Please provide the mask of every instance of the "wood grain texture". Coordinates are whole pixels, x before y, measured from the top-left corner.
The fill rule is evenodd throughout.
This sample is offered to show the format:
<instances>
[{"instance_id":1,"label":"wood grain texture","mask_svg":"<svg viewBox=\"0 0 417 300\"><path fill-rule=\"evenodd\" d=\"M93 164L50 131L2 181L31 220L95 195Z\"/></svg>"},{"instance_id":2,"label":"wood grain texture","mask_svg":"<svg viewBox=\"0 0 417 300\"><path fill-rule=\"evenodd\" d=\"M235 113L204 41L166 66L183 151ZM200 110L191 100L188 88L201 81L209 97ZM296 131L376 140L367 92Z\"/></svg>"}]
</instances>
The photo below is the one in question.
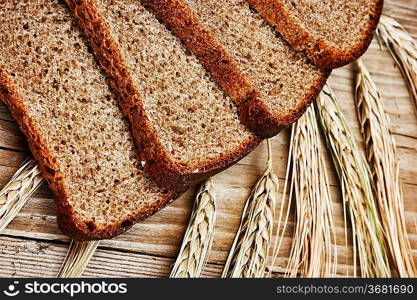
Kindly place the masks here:
<instances>
[{"instance_id":1,"label":"wood grain texture","mask_svg":"<svg viewBox=\"0 0 417 300\"><path fill-rule=\"evenodd\" d=\"M90 277L118 276L139 277L163 277L169 275L171 265L178 252L191 210L194 189L190 189L186 194L171 205L143 222L134 226L130 231L111 240L103 241L84 275ZM55 276L63 259L69 243L69 239L61 234L56 224L53 196L48 187L44 184L8 227L0 238L0 260L3 267L0 270L0 277L19 276ZM370 48L363 59L383 97L383 105L390 118L400 158L400 175L403 185L407 225L416 262L417 260L417 113L400 73L387 51L374 40ZM219 276L239 223L241 212L245 201L257 179L262 174L266 157L266 146L264 142L252 153L236 165L216 176L214 181L218 202L218 217L213 247L204 276L213 277ZM0 186L4 185L12 176L20 164L29 154L25 139L5 106L0 103ZM330 82L340 101L341 106L358 141L362 142L354 106L353 93L354 67L350 65L333 71ZM325 153L331 186L332 203L337 234L339 274L343 276L352 264L351 245L345 246L342 208L339 186L327 153ZM385 12L399 21L417 40L417 0L387 0L385 6ZM272 140L274 168L280 179L281 191L283 186L289 146L289 135L287 130ZM284 271L291 244L293 217L285 234L283 249L274 269L277 277Z\"/></svg>"}]
</instances>

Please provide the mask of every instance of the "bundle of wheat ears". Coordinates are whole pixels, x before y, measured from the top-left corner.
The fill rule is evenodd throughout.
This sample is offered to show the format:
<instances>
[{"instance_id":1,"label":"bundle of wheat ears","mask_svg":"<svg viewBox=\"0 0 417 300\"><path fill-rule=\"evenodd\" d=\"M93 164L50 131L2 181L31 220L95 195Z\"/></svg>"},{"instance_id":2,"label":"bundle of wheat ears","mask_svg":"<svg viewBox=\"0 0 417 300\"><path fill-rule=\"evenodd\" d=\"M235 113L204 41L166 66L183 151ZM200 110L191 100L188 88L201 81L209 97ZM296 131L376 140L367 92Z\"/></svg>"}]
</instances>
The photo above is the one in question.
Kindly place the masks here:
<instances>
[{"instance_id":1,"label":"bundle of wheat ears","mask_svg":"<svg viewBox=\"0 0 417 300\"><path fill-rule=\"evenodd\" d=\"M384 238L384 233L377 209L378 207L372 193L372 186L368 164L360 151L358 146L346 122L337 100L330 86L326 85L316 101L315 105L330 153L332 159L339 178L343 201L348 210L351 221L352 228L354 263L354 276L358 275L356 268L357 263L356 254L358 252L360 266L361 276L366 277L387 277L391 276Z\"/></svg>"},{"instance_id":2,"label":"bundle of wheat ears","mask_svg":"<svg viewBox=\"0 0 417 300\"><path fill-rule=\"evenodd\" d=\"M293 277L332 277L336 275L337 258L336 247L336 239L332 217L331 206L331 200L325 163L320 144L319 130L314 109L310 107L306 112L292 127L290 144L292 145L288 161L292 169L292 173L290 185L290 195L294 195L296 213L295 228L286 276Z\"/></svg>"},{"instance_id":3,"label":"bundle of wheat ears","mask_svg":"<svg viewBox=\"0 0 417 300\"><path fill-rule=\"evenodd\" d=\"M360 59L357 64L355 92L356 109L364 141L365 157L352 134L330 86L326 85L315 103L296 124L292 125L287 172L279 214L276 214L278 187L278 179L272 168L272 154L271 141L267 140L268 158L265 170L253 189L245 204L238 229L223 270L222 277L263 277L271 274L282 245L291 209L295 208L295 223L291 248L285 272L286 277L330 277L336 275L337 257L335 226L333 221L328 179L322 150L320 144L319 126L325 138L328 150L339 180L345 213L345 220L349 214L352 232L349 236L353 244L353 274L346 275L364 277L417 276L417 272L406 230L397 153L388 118L382 106L381 96L363 63ZM177 259L171 271L171 277L200 277L202 273L212 245L216 219L216 200L212 178L199 184L190 218ZM401 71L417 107L417 44L399 23L388 17L382 16L376 35L387 47ZM4 230L44 180L34 159L25 162L9 182L0 192L0 233ZM87 242L72 241L58 277L80 277L99 244L99 241ZM276 223L275 244L271 247L275 222ZM347 229L344 235L347 241Z\"/></svg>"},{"instance_id":4,"label":"bundle of wheat ears","mask_svg":"<svg viewBox=\"0 0 417 300\"><path fill-rule=\"evenodd\" d=\"M399 168L395 142L390 130L390 123L387 115L384 111L382 104L381 97L370 75L362 61L358 59L357 64L358 70L356 80L356 91L355 96L357 112L361 130L364 140L366 151L366 157L371 169L371 174L374 181L373 187L374 195L379 207L380 214L392 260L400 277L413 277L417 276L416 269L414 263L410 243L407 234L405 223L403 203L401 188L399 180Z\"/></svg>"}]
</instances>

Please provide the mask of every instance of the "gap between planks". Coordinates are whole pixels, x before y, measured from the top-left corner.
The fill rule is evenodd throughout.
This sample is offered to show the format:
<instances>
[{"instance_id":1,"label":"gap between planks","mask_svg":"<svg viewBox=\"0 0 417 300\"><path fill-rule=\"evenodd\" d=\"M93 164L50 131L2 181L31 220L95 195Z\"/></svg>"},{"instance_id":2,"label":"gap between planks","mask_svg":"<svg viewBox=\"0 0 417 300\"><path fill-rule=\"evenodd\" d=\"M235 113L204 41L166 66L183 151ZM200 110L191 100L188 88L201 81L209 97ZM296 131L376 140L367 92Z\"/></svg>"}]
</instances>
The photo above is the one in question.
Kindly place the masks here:
<instances>
[{"instance_id":1,"label":"gap between planks","mask_svg":"<svg viewBox=\"0 0 417 300\"><path fill-rule=\"evenodd\" d=\"M0 262L2 266L0 273L0 277L55 277L65 257L69 244L52 241L47 242L30 239L22 239L6 236L0 236ZM99 246L83 274L83 277L168 277L174 262L174 258L125 251L111 250ZM206 267L203 273L203 277L220 277L223 267L222 265L209 262ZM282 273L274 272L272 277L282 277Z\"/></svg>"}]
</instances>

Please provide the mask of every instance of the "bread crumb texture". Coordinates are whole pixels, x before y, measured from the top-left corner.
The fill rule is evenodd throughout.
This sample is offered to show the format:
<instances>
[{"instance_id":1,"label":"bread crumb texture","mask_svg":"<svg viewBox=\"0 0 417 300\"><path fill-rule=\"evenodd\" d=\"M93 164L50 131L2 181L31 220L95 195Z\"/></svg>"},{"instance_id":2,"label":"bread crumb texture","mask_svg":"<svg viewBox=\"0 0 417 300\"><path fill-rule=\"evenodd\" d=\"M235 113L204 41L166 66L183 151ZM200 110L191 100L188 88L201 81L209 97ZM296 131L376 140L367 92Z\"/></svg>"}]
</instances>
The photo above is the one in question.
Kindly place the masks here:
<instances>
[{"instance_id":1,"label":"bread crumb texture","mask_svg":"<svg viewBox=\"0 0 417 300\"><path fill-rule=\"evenodd\" d=\"M241 70L249 79L257 90L262 94L264 103L272 115L283 118L293 115L310 103L314 89L319 89L324 82L324 73L308 62L305 55L295 52L261 16L251 8L246 0L232 0L224 1L220 4L218 0L184 0L198 16L201 22L214 33L215 37L226 49L238 63Z\"/></svg>"},{"instance_id":2,"label":"bread crumb texture","mask_svg":"<svg viewBox=\"0 0 417 300\"><path fill-rule=\"evenodd\" d=\"M342 0L279 0L284 6L287 12L308 32L318 40L324 42L333 48L343 52L346 52L363 43L364 38L370 30L373 25L373 20L377 15L378 6L381 0L352 0L348 1Z\"/></svg>"},{"instance_id":3,"label":"bread crumb texture","mask_svg":"<svg viewBox=\"0 0 417 300\"><path fill-rule=\"evenodd\" d=\"M169 197L145 177L140 165L128 124L122 115L89 48L66 7L58 1L25 0L27 1L0 1L0 68L13 82L29 119L34 125L33 131L38 131L56 167L52 180L63 180L63 190L56 191L60 196L64 195L74 213L76 221L83 223L90 231L103 230L107 225L128 226L132 224L126 219L132 219L149 206L156 205ZM150 88L148 94L148 106L150 110L156 110L157 104ZM170 83L167 74L162 80L154 79L153 85ZM164 121L161 116L155 113L155 118L161 118L160 122L174 122L169 119ZM198 91L199 87L195 78L193 89ZM127 30L132 22L126 22L126 27L119 30ZM146 65L134 64L134 68L146 67ZM167 113L168 107L161 104L161 108ZM141 37L137 36L137 44L142 44ZM146 42L148 48L155 40ZM193 103L190 108L197 107L199 103ZM197 123L192 126L200 126L204 123ZM227 127L225 122L222 126Z\"/></svg>"},{"instance_id":4,"label":"bread crumb texture","mask_svg":"<svg viewBox=\"0 0 417 300\"><path fill-rule=\"evenodd\" d=\"M185 49L180 40L174 36L149 12L136 0L96 0L97 6L106 21L112 37L118 44L121 52L135 85L143 92L143 109L155 128L162 146L176 165L183 166L190 170L194 170L210 161L220 160L226 155L238 151L245 142L254 139L254 135L247 130L240 122L237 109L232 100L224 94L218 86L213 81L194 55Z\"/></svg>"}]
</instances>

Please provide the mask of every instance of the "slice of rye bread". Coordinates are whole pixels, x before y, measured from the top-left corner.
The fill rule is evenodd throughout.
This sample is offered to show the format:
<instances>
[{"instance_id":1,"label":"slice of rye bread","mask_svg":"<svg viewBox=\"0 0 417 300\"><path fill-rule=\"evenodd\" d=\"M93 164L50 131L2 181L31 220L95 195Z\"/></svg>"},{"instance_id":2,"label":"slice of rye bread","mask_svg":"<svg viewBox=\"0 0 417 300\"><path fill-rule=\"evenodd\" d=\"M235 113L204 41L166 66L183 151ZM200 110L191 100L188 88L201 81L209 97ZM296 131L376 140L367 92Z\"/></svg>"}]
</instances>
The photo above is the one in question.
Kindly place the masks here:
<instances>
[{"instance_id":1,"label":"slice of rye bread","mask_svg":"<svg viewBox=\"0 0 417 300\"><path fill-rule=\"evenodd\" d=\"M298 119L308 106L316 97L327 79L329 72L321 70L310 63L305 54L294 51L258 13L250 8L248 3L244 0L230 0L226 1L212 0L142 0L145 6L149 9L176 35L182 40L185 46L197 56L216 81L240 108L240 116L243 122L254 132L263 137L270 137L277 134L280 130Z\"/></svg>"},{"instance_id":2,"label":"slice of rye bread","mask_svg":"<svg viewBox=\"0 0 417 300\"><path fill-rule=\"evenodd\" d=\"M7 104L29 142L30 149L38 161L43 175L56 195L58 225L64 233L74 239L84 240L109 238L125 231L134 223L154 213L177 197L180 193L163 190L145 176L138 159L134 142L128 122L122 114L93 55L66 5L59 1L20 0L16 1L0 1L0 99Z\"/></svg>"},{"instance_id":3,"label":"slice of rye bread","mask_svg":"<svg viewBox=\"0 0 417 300\"><path fill-rule=\"evenodd\" d=\"M353 0L349 1L343 0L248 0L255 9L262 14L264 18L273 24L294 49L305 52L314 64L323 69L337 68L347 64L359 58L367 49L371 41L383 8L383 0Z\"/></svg>"},{"instance_id":4,"label":"slice of rye bread","mask_svg":"<svg viewBox=\"0 0 417 300\"><path fill-rule=\"evenodd\" d=\"M160 186L171 188L182 188L221 171L243 157L260 142L260 138L253 134L240 122L237 111L237 107L212 79L208 73L201 65L196 57L183 46L180 40L173 35L149 12L136 0L76 0L66 0L79 20L80 25L88 36L98 59L108 75L110 85L120 97L122 110L131 122L134 134L145 169Z\"/></svg>"}]
</instances>

